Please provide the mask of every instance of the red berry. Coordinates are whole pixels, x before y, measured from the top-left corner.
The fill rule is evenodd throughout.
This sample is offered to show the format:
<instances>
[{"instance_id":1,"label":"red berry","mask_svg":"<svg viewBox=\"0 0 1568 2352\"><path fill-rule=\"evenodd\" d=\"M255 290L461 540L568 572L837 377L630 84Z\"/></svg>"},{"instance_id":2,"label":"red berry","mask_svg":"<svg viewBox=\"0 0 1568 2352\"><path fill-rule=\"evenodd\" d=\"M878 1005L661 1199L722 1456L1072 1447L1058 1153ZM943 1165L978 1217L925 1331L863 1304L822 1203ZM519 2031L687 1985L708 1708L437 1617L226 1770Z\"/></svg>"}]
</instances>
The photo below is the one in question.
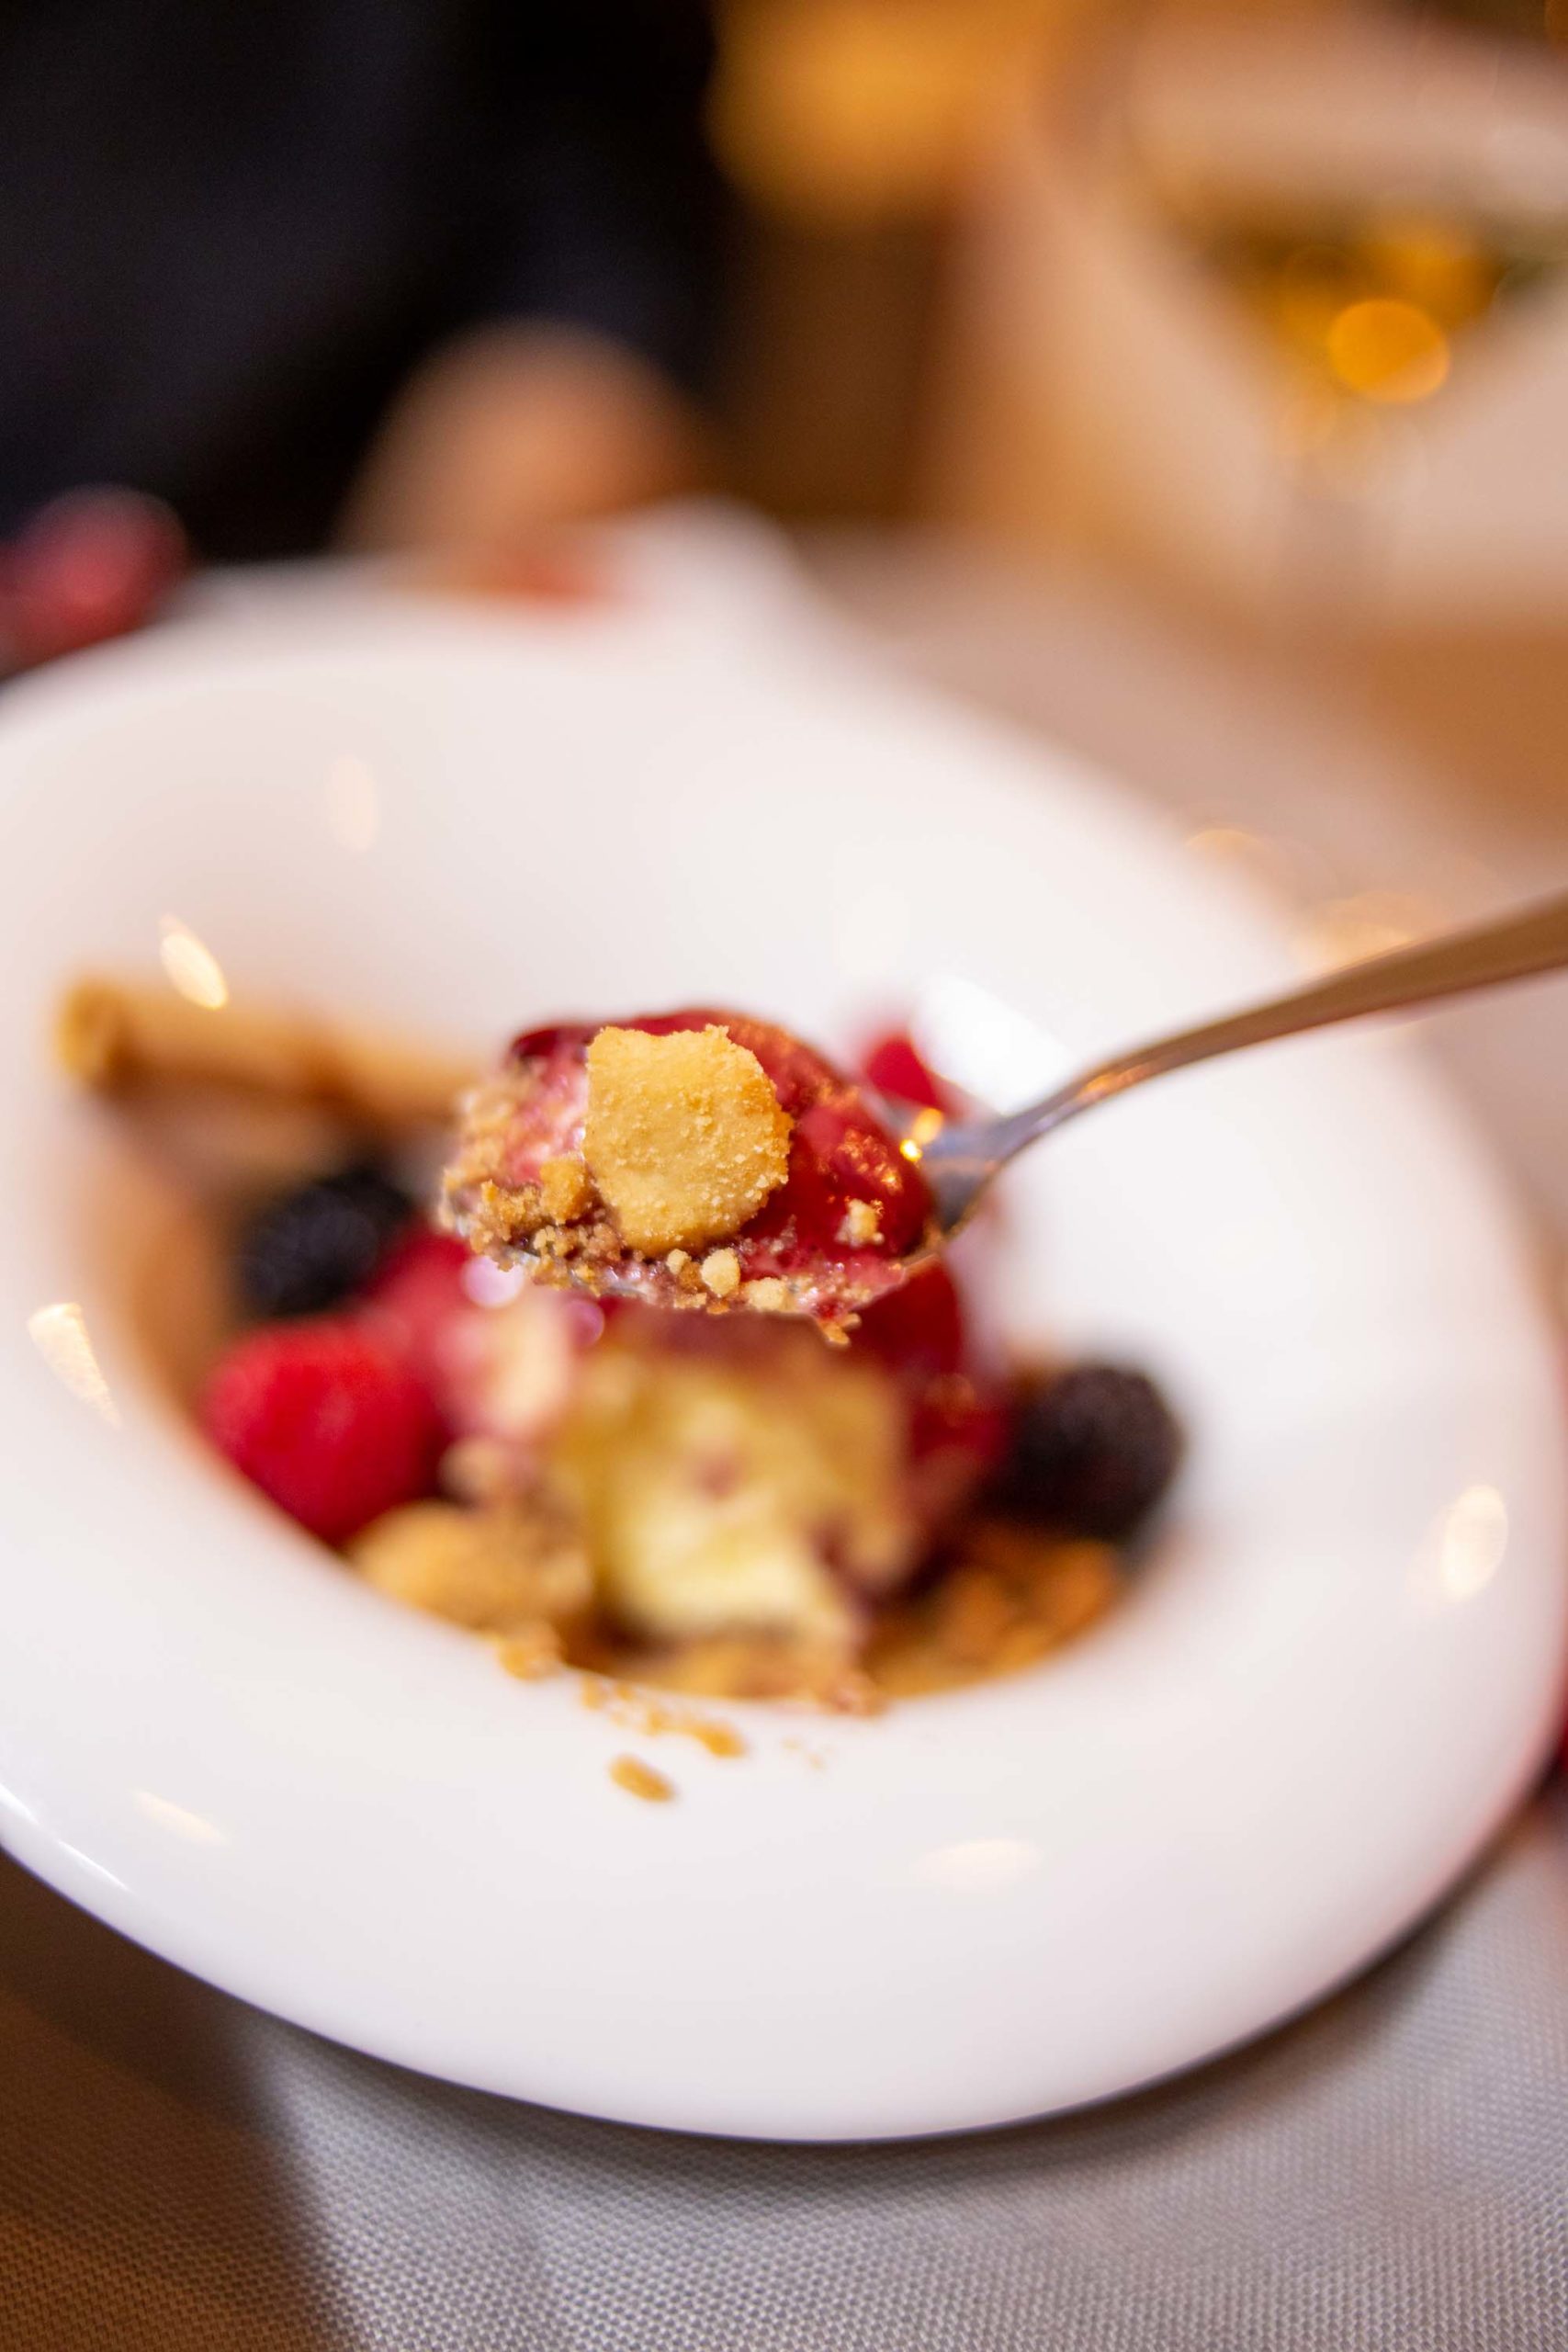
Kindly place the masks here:
<instances>
[{"instance_id":1,"label":"red berry","mask_svg":"<svg viewBox=\"0 0 1568 2352\"><path fill-rule=\"evenodd\" d=\"M234 1341L212 1374L199 1409L203 1426L219 1450L299 1523L330 1543L340 1543L384 1511L431 1493L444 1432L423 1381L401 1351L372 1329L348 1317L322 1317L263 1328Z\"/></svg>"},{"instance_id":2,"label":"red berry","mask_svg":"<svg viewBox=\"0 0 1568 2352\"><path fill-rule=\"evenodd\" d=\"M105 487L70 492L37 511L7 551L5 620L16 659L24 664L45 661L132 629L146 620L180 577L187 562L185 540L176 519L162 503L131 491Z\"/></svg>"},{"instance_id":3,"label":"red berry","mask_svg":"<svg viewBox=\"0 0 1568 2352\"><path fill-rule=\"evenodd\" d=\"M947 1266L933 1259L919 1266L898 1289L864 1310L852 1347L875 1357L890 1370L921 1381L959 1373L965 1352L963 1305Z\"/></svg>"},{"instance_id":4,"label":"red berry","mask_svg":"<svg viewBox=\"0 0 1568 2352\"><path fill-rule=\"evenodd\" d=\"M495 1272L455 1238L419 1226L407 1234L353 1306L355 1312L384 1343L397 1350L424 1387L448 1434L463 1431L467 1336L483 1317L465 1282L477 1264L482 1277Z\"/></svg>"},{"instance_id":5,"label":"red berry","mask_svg":"<svg viewBox=\"0 0 1568 2352\"><path fill-rule=\"evenodd\" d=\"M475 1262L466 1245L455 1237L416 1225L396 1244L378 1272L360 1294L360 1301L385 1326L385 1336L401 1345L419 1369L425 1372L440 1352L442 1340L455 1318L472 1311L473 1303L463 1285L464 1272Z\"/></svg>"},{"instance_id":6,"label":"red berry","mask_svg":"<svg viewBox=\"0 0 1568 2352\"><path fill-rule=\"evenodd\" d=\"M944 1090L907 1035L896 1032L876 1039L862 1056L862 1075L884 1096L946 1114L951 1105Z\"/></svg>"}]
</instances>

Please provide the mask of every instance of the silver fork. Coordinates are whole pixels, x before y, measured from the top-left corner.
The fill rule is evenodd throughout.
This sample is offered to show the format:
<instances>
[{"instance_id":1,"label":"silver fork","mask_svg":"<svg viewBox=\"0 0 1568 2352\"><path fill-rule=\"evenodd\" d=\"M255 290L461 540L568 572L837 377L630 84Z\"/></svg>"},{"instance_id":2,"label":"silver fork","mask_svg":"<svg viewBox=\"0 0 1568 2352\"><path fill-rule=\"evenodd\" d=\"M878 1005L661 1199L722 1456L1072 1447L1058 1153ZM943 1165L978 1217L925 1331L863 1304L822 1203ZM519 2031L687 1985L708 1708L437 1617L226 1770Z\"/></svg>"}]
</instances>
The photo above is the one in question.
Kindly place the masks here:
<instances>
[{"instance_id":1,"label":"silver fork","mask_svg":"<svg viewBox=\"0 0 1568 2352\"><path fill-rule=\"evenodd\" d=\"M937 1238L947 1238L964 1224L995 1175L1023 1149L1093 1107L1161 1076L1261 1044L1368 1015L1431 1003L1456 994L1568 967L1568 893L1471 930L1439 936L1361 962L1291 993L1132 1048L1088 1069L1035 1103L1003 1117L969 1123L942 1121L933 1112L908 1113L898 1130L906 1156L919 1162L933 1191Z\"/></svg>"}]
</instances>

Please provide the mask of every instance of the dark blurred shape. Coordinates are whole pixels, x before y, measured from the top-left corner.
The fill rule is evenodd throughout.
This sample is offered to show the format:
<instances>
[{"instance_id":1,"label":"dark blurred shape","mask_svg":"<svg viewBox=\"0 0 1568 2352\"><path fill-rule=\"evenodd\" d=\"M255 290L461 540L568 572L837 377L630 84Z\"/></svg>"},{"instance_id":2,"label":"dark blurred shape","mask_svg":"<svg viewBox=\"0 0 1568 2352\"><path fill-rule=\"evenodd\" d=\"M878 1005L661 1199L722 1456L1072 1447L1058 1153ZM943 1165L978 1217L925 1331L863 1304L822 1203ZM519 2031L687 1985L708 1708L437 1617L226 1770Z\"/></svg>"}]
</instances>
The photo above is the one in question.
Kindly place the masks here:
<instances>
[{"instance_id":1,"label":"dark blurred shape","mask_svg":"<svg viewBox=\"0 0 1568 2352\"><path fill-rule=\"evenodd\" d=\"M1568 40L1568 8L1562 0L1405 0L1416 15L1439 17L1490 31L1500 31L1528 39Z\"/></svg>"},{"instance_id":2,"label":"dark blurred shape","mask_svg":"<svg viewBox=\"0 0 1568 2352\"><path fill-rule=\"evenodd\" d=\"M1027 1383L1016 1399L1010 1444L998 1476L994 1500L1003 1511L1073 1534L1114 1543L1132 1535L1162 1498L1174 1476L1184 1448L1180 1427L1155 1384L1139 1371L1089 1363Z\"/></svg>"},{"instance_id":3,"label":"dark blurred shape","mask_svg":"<svg viewBox=\"0 0 1568 2352\"><path fill-rule=\"evenodd\" d=\"M605 334L690 384L705 364L717 227L716 185L699 131L711 37L700 0L581 0L570 7L502 0L271 0L266 7L213 6L210 0L22 0L0 16L0 534L13 532L36 506L83 481L121 481L169 502L207 557L289 555L320 542L394 390L429 351L474 326L512 320L553 322Z\"/></svg>"},{"instance_id":4,"label":"dark blurred shape","mask_svg":"<svg viewBox=\"0 0 1568 2352\"><path fill-rule=\"evenodd\" d=\"M411 1198L373 1166L359 1163L334 1175L292 1188L266 1203L243 1227L235 1250L235 1275L243 1305L250 1314L265 1318L314 1315L333 1307L365 1286L411 1224L414 1212Z\"/></svg>"}]
</instances>

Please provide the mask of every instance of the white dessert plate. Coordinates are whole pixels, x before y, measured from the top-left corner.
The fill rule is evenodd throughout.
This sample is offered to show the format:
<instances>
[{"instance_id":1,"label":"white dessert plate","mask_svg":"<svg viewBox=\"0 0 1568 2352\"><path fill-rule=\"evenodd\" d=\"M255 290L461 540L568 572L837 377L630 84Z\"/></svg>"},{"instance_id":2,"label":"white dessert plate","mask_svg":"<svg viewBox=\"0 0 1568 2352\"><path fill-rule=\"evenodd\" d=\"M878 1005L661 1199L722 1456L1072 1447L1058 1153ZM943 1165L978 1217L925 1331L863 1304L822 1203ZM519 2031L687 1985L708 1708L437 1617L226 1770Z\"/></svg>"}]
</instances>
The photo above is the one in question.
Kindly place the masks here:
<instances>
[{"instance_id":1,"label":"white dessert plate","mask_svg":"<svg viewBox=\"0 0 1568 2352\"><path fill-rule=\"evenodd\" d=\"M1074 1058L1289 978L1289 944L1112 786L881 675L829 634L654 607L526 617L387 601L259 628L211 619L73 663L9 695L0 720L0 1079L6 1104L0 1279L0 1828L24 1864L131 1937L246 1999L366 2051L490 2090L645 2124L787 2139L921 2134L1041 2114L1138 2086L1253 2034L1317 1996L1404 1932L1473 1857L1539 1766L1562 1690L1564 1506L1557 1368L1510 1212L1469 1128L1390 1033L1306 1041L1167 1084L1089 1119L1010 1179L999 1291L1019 1340L1143 1360L1168 1383L1191 1429L1191 1462L1163 1534L1120 1612L1032 1673L858 1723L735 1706L745 1758L640 1741L582 1705L573 1679L520 1685L476 1642L372 1595L209 1459L156 1373L133 1306L170 1216L169 1182L118 1114L74 1099L51 1071L41 1038L55 988L80 967L153 967L164 917L190 926L232 986L493 1046L525 1018L697 1000L754 1008L843 1047L873 1012L908 1007L948 1069L983 1092L1020 1095ZM678 1801L638 1804L606 1770L630 1746L670 1772Z\"/></svg>"}]
</instances>

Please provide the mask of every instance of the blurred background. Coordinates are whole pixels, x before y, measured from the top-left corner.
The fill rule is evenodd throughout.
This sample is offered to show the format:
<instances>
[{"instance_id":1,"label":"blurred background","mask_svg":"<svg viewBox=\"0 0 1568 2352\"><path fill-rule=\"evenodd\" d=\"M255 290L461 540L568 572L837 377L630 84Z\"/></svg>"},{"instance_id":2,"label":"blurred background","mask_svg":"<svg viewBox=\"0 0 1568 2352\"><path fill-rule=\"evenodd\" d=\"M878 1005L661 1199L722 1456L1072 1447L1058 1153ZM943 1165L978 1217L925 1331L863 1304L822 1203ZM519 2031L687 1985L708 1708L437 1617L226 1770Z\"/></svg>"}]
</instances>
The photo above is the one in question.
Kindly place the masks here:
<instances>
[{"instance_id":1,"label":"blurred background","mask_svg":"<svg viewBox=\"0 0 1568 2352\"><path fill-rule=\"evenodd\" d=\"M1364 953L1542 886L1568 865L1568 7L1564 0L601 0L567 11L474 0L280 0L266 11L215 11L195 0L32 0L0 25L0 139L7 232L0 247L0 659L16 669L140 623L203 568L316 557L396 557L428 581L525 597L592 593L576 531L592 518L716 496L781 526L819 585L900 659L1124 773L1174 808L1198 854L1234 864L1290 908L1310 961ZM1553 1042L1527 1000L1451 1015L1442 1040L1507 1127L1527 1176L1568 1224L1568 1151L1535 1077Z\"/></svg>"},{"instance_id":2,"label":"blurred background","mask_svg":"<svg viewBox=\"0 0 1568 2352\"><path fill-rule=\"evenodd\" d=\"M1069 563L1362 698L1448 781L1533 808L1556 800L1568 689L1559 635L1568 616L1568 14L1556 0L759 0L725 10L712 116L718 151L742 199L746 254L730 386L739 481L766 505L792 514L918 517L1057 572Z\"/></svg>"},{"instance_id":3,"label":"blurred background","mask_svg":"<svg viewBox=\"0 0 1568 2352\"><path fill-rule=\"evenodd\" d=\"M1235 867L1284 908L1312 964L1369 954L1568 878L1568 10L1560 0L741 0L722 11L709 120L742 224L725 392L737 482L764 507L813 521L819 573L919 667L1129 776L1176 811L1194 854ZM1549 1079L1558 1050L1550 1002L1534 994L1446 1015L1434 1035L1559 1236L1568 1233L1568 1125Z\"/></svg>"}]
</instances>

